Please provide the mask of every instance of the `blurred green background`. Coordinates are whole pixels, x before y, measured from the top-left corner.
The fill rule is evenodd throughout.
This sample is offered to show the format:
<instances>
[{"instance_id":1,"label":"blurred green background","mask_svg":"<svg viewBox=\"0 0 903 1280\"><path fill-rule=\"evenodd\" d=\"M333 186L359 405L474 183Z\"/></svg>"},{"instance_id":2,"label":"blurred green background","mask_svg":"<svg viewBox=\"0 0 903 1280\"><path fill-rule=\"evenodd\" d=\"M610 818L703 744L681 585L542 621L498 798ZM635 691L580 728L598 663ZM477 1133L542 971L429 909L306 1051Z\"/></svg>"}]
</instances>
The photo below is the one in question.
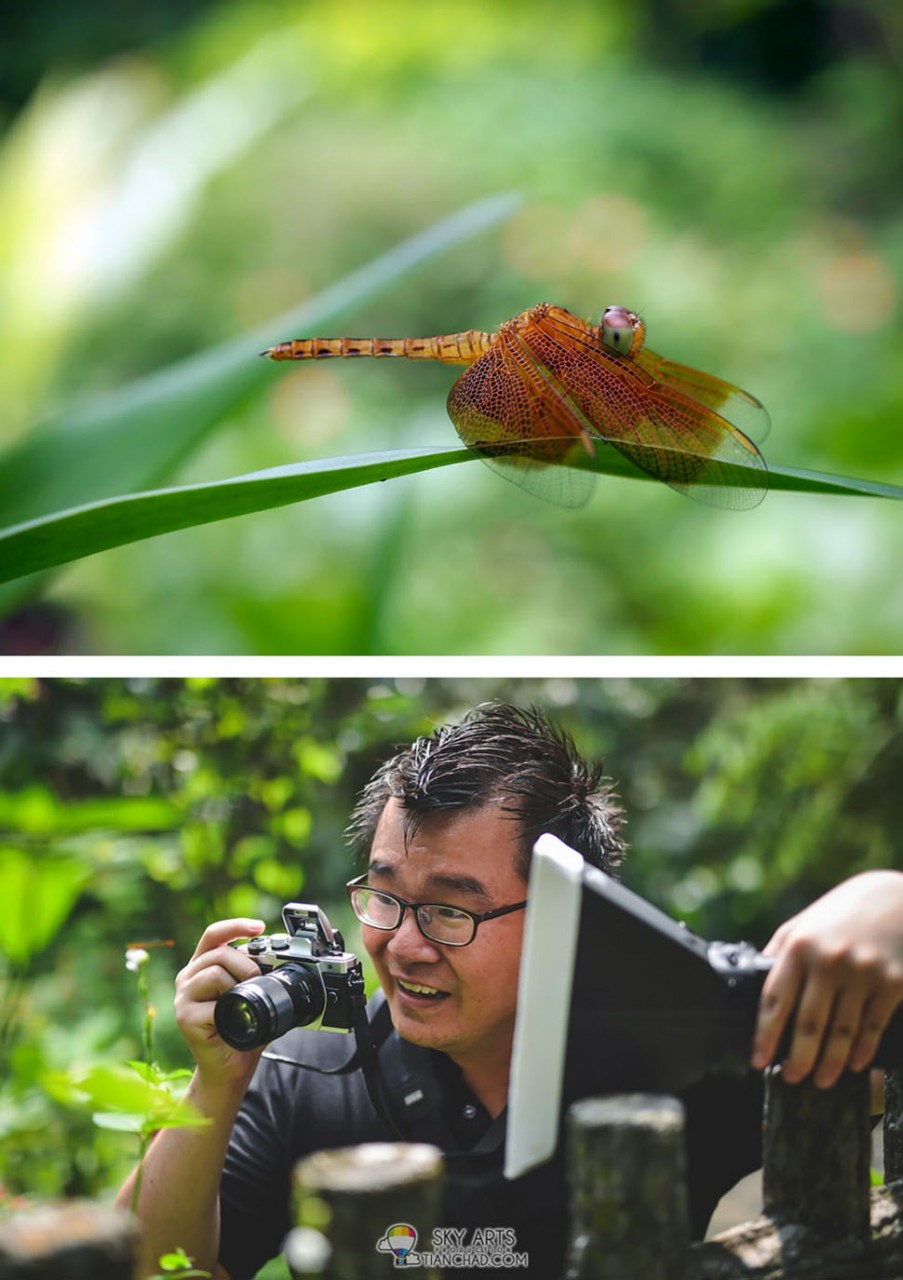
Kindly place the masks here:
<instances>
[{"instance_id":1,"label":"blurred green background","mask_svg":"<svg viewBox=\"0 0 903 1280\"><path fill-rule=\"evenodd\" d=\"M768 404L774 426L763 451L775 463L901 483L903 463L900 277L903 264L903 10L880 0L640 0L632 4L495 0L492 4L222 2L119 4L34 1L3 7L0 89L0 444L19 444L43 422L224 339L237 338L479 197L517 190L524 203L506 223L444 254L344 315L330 333L412 337L473 327L490 329L541 299L593 318L612 301L642 310L653 349L746 386ZM590 505L574 514L533 500L474 462L109 551L33 585L31 597L3 596L5 652L218 654L579 653L899 653L903 620L903 518L894 502L774 493L752 514L704 509L660 486L601 477ZM443 407L455 370L421 363L361 361L282 367L186 452L166 482L209 480L297 461L457 440Z\"/></svg>"},{"instance_id":2,"label":"blurred green background","mask_svg":"<svg viewBox=\"0 0 903 1280\"><path fill-rule=\"evenodd\" d=\"M0 1209L19 1195L104 1195L116 1187L137 1153L135 1138L92 1125L90 1110L72 1109L48 1086L53 1075L124 1062L141 1054L142 1014L135 976L124 967L127 944L172 939L173 949L151 949L149 976L155 1019L154 1054L166 1070L189 1065L171 1010L172 980L210 920L233 914L260 915L275 927L285 900L321 903L354 950L360 943L341 887L356 872L342 835L353 800L378 763L401 744L493 697L540 706L571 732L584 754L603 759L626 810L630 851L624 881L708 938L747 939L762 946L779 923L835 883L867 867L903 867L899 834L903 826L903 684L897 680L715 679L503 680L61 679L0 681L0 1128Z\"/></svg>"}]
</instances>

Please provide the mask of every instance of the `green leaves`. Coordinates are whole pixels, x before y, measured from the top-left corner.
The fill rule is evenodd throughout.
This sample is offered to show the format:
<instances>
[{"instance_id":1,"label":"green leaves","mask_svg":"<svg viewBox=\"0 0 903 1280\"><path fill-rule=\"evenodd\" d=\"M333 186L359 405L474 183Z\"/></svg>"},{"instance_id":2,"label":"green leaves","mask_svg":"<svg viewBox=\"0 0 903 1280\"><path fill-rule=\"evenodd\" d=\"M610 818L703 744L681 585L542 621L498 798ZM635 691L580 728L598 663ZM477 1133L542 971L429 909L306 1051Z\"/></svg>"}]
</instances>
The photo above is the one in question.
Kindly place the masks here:
<instances>
[{"instance_id":1,"label":"green leaves","mask_svg":"<svg viewBox=\"0 0 903 1280\"><path fill-rule=\"evenodd\" d=\"M79 859L65 855L34 857L13 845L0 843L0 900L3 904L3 928L0 934L0 954L15 966L24 966L30 958L47 945L60 929L72 910L89 875L89 868Z\"/></svg>"},{"instance_id":2,"label":"green leaves","mask_svg":"<svg viewBox=\"0 0 903 1280\"><path fill-rule=\"evenodd\" d=\"M3 904L4 920L0 938L0 956L20 968L49 944L64 925L96 867L77 838L110 830L119 834L170 831L184 819L180 810L167 799L150 796L105 796L64 801L41 783L35 782L17 792L0 792L0 900Z\"/></svg>"},{"instance_id":3,"label":"green leaves","mask_svg":"<svg viewBox=\"0 0 903 1280\"><path fill-rule=\"evenodd\" d=\"M156 797L107 796L77 800L62 800L45 786L35 783L17 792L0 792L0 832L5 828L26 837L62 837L104 828L125 832L140 832L150 830L167 830L178 827L183 815L169 800Z\"/></svg>"},{"instance_id":4,"label":"green leaves","mask_svg":"<svg viewBox=\"0 0 903 1280\"><path fill-rule=\"evenodd\" d=\"M154 1280L171 1280L174 1276L179 1280L192 1280L210 1276L209 1271L194 1269L193 1264L193 1259L187 1255L183 1249L180 1247L175 1250L161 1256L157 1261L163 1275L151 1278Z\"/></svg>"},{"instance_id":5,"label":"green leaves","mask_svg":"<svg viewBox=\"0 0 903 1280\"><path fill-rule=\"evenodd\" d=\"M48 1074L43 1083L49 1094L65 1105L90 1108L98 1127L148 1136L163 1128L199 1128L210 1124L209 1119L201 1115L183 1096L185 1084L192 1072L181 1070L165 1074L152 1064L132 1062L124 1065L100 1063L82 1071Z\"/></svg>"}]
</instances>

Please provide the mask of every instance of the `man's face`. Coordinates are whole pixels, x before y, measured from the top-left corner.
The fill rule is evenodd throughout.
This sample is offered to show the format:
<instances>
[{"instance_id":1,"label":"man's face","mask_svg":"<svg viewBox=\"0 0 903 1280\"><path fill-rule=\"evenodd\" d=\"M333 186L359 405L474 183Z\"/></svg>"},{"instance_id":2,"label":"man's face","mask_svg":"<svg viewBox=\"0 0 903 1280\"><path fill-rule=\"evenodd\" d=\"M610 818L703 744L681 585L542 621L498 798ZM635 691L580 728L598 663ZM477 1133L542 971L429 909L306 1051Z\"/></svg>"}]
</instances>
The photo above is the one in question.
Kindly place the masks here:
<instances>
[{"instance_id":1,"label":"man's face","mask_svg":"<svg viewBox=\"0 0 903 1280\"><path fill-rule=\"evenodd\" d=\"M482 923L468 947L448 947L433 942L421 935L412 911L406 911L399 929L389 932L362 925L362 937L390 1006L394 1027L409 1042L447 1052L461 1067L480 1059L507 1063L511 1050L524 919L523 910ZM405 849L402 806L390 799L379 822L372 845L367 883L409 901L441 903L481 913L526 899L526 883L514 867L519 848L517 822L491 805L468 813L427 819Z\"/></svg>"}]
</instances>

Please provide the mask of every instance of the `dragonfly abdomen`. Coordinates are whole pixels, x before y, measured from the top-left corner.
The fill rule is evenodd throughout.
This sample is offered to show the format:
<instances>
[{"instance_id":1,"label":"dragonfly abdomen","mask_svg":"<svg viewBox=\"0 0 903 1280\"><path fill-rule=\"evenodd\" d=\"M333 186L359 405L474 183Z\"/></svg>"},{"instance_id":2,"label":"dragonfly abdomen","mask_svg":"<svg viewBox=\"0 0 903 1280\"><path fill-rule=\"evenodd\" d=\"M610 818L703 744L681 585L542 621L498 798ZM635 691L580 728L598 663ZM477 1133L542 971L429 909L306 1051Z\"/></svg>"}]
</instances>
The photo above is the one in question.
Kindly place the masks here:
<instances>
[{"instance_id":1,"label":"dragonfly abdomen","mask_svg":"<svg viewBox=\"0 0 903 1280\"><path fill-rule=\"evenodd\" d=\"M435 360L447 363L469 364L488 351L496 335L482 331L469 330L463 332L423 338L388 339L374 338L320 338L298 339L281 342L261 353L274 360L294 360L336 357L400 357Z\"/></svg>"}]
</instances>

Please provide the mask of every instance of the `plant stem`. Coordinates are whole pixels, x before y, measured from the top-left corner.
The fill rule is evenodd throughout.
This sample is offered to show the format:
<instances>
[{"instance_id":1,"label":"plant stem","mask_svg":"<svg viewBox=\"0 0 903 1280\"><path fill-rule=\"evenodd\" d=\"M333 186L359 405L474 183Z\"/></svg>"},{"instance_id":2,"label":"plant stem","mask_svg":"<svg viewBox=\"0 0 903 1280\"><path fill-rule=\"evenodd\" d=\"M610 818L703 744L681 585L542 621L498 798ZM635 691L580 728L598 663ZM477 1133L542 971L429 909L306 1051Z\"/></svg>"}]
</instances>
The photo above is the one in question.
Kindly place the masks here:
<instances>
[{"instance_id":1,"label":"plant stem","mask_svg":"<svg viewBox=\"0 0 903 1280\"><path fill-rule=\"evenodd\" d=\"M148 972L149 964L146 962L139 967L138 974L138 986L143 1008L143 1060L147 1066L151 1066L153 1058L152 1050L153 1042L153 1029L154 1011L150 1003Z\"/></svg>"},{"instance_id":2,"label":"plant stem","mask_svg":"<svg viewBox=\"0 0 903 1280\"><path fill-rule=\"evenodd\" d=\"M142 1003L143 1015L143 1027L142 1044L143 1060L148 1067L152 1065L154 1011L150 1003L148 973L148 961L138 964L137 974L139 995ZM134 1216L137 1211L143 1180L146 1157L152 1135L146 1123L141 1127L139 1154L139 1158L131 1196L130 1209Z\"/></svg>"},{"instance_id":3,"label":"plant stem","mask_svg":"<svg viewBox=\"0 0 903 1280\"><path fill-rule=\"evenodd\" d=\"M139 1156L134 1183L132 1189L130 1204L130 1212L136 1216L142 1186L146 1157L152 1135L148 1133L142 1127L139 1151Z\"/></svg>"}]
</instances>

